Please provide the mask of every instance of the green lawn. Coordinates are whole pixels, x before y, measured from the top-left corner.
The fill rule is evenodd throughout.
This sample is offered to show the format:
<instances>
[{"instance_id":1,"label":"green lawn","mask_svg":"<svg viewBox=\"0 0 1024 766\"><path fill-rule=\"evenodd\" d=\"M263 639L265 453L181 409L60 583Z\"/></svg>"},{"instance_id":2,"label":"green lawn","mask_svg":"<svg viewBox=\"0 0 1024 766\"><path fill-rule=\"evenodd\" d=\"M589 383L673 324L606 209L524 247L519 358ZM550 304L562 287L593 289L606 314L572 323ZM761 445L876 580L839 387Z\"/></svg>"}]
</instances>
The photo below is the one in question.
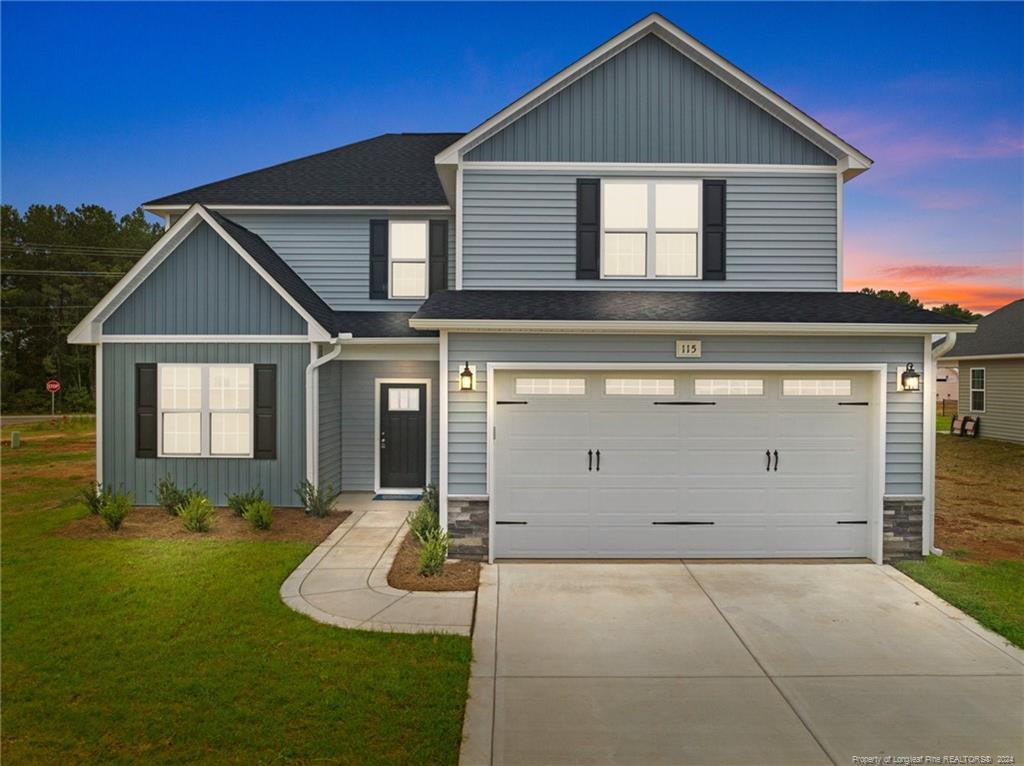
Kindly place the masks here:
<instances>
[{"instance_id":1,"label":"green lawn","mask_svg":"<svg viewBox=\"0 0 1024 766\"><path fill-rule=\"evenodd\" d=\"M936 414L936 432L949 434L953 415L944 416L940 414Z\"/></svg>"},{"instance_id":2,"label":"green lawn","mask_svg":"<svg viewBox=\"0 0 1024 766\"><path fill-rule=\"evenodd\" d=\"M470 659L470 644L467 638L364 633L321 625L288 609L278 598L278 586L314 546L304 543L65 539L52 533L85 511L74 495L92 476L92 435L76 422L55 436L50 425L22 427L24 448L3 450L2 523L2 744L5 764L132 763L342 764L389 763L439 764L457 762Z\"/></svg>"},{"instance_id":3,"label":"green lawn","mask_svg":"<svg viewBox=\"0 0 1024 766\"><path fill-rule=\"evenodd\" d=\"M899 563L899 569L947 601L976 619L979 623L1000 634L1018 646L1024 649L1024 562L1007 560L985 563L962 561L950 555L928 557L920 561Z\"/></svg>"}]
</instances>

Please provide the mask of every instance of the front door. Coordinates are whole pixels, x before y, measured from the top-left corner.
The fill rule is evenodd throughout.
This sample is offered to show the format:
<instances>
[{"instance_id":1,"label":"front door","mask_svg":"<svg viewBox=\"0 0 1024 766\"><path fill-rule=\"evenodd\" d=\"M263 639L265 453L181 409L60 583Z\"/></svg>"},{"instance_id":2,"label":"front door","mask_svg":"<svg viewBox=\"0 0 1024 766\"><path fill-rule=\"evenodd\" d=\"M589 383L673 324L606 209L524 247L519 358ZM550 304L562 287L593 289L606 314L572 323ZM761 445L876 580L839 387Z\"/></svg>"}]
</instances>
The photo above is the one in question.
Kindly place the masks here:
<instances>
[{"instance_id":1,"label":"front door","mask_svg":"<svg viewBox=\"0 0 1024 766\"><path fill-rule=\"evenodd\" d=\"M427 415L426 384L409 384L385 383L380 386L379 421L379 445L380 489L418 489L426 486L426 455Z\"/></svg>"}]
</instances>

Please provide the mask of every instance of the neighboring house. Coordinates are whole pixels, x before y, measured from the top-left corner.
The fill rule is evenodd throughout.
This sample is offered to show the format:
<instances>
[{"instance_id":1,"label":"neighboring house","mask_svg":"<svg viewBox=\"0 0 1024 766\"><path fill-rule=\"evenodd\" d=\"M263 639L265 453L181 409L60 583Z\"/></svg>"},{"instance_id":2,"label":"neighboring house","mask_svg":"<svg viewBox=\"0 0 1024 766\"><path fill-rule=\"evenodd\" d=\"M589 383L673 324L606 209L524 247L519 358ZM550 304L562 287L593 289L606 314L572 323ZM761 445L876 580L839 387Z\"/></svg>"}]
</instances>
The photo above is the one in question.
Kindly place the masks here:
<instances>
[{"instance_id":1,"label":"neighboring house","mask_svg":"<svg viewBox=\"0 0 1024 766\"><path fill-rule=\"evenodd\" d=\"M951 406L951 411L955 411L955 406L958 400L959 392L959 371L957 367L953 366L940 366L937 370L937 374L935 392L935 399L937 403L946 402L947 406ZM943 362L947 361L943 358Z\"/></svg>"},{"instance_id":2,"label":"neighboring house","mask_svg":"<svg viewBox=\"0 0 1024 766\"><path fill-rule=\"evenodd\" d=\"M152 504L154 480L164 475L198 485L220 504L228 493L259 484L275 504L297 504L293 489L302 479L352 490L405 494L437 481L453 555L516 557L866 557L889 560L928 553L932 542L934 409L932 333L972 332L973 325L860 294L843 292L843 185L872 165L869 157L656 13L628 28L466 134L389 134L150 201L145 209L167 218L167 233L69 336L97 348L99 401L97 478Z\"/></svg>"},{"instance_id":3,"label":"neighboring house","mask_svg":"<svg viewBox=\"0 0 1024 766\"><path fill-rule=\"evenodd\" d=\"M979 437L1024 443L1024 299L1019 299L979 319L976 334L959 337L947 356L949 361L958 362L960 387L960 414L976 418L980 420Z\"/></svg>"}]
</instances>

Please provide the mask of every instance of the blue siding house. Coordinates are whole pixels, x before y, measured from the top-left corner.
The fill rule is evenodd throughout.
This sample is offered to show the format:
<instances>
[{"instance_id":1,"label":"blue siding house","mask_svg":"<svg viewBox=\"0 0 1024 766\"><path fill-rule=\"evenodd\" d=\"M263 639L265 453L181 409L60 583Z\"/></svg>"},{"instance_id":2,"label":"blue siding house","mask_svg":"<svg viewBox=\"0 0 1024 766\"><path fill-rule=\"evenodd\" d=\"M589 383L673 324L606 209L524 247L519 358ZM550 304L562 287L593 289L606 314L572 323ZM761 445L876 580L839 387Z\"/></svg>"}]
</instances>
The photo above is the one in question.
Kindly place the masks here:
<instances>
[{"instance_id":1,"label":"blue siding house","mask_svg":"<svg viewBox=\"0 0 1024 766\"><path fill-rule=\"evenodd\" d=\"M303 480L379 495L415 493L436 482L454 555L480 558L793 557L902 559L931 552L934 509L934 409L935 360L973 325L843 290L843 187L872 166L865 154L661 16L652 13L466 133L388 134L152 200L144 208L166 220L166 233L69 336L72 342L96 346L98 378L97 482L128 488L140 503L153 504L157 477L198 484L218 504L230 493L260 485L276 505L296 505L295 487Z\"/></svg>"}]
</instances>

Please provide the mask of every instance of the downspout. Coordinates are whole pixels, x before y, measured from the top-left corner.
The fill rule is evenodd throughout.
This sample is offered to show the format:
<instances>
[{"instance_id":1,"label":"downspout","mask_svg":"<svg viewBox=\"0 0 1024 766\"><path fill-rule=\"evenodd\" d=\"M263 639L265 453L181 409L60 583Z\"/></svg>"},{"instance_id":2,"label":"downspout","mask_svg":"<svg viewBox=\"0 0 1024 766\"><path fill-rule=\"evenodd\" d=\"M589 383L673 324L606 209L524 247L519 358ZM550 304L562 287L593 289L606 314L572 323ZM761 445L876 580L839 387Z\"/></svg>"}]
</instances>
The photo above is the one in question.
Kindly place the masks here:
<instances>
[{"instance_id":1,"label":"downspout","mask_svg":"<svg viewBox=\"0 0 1024 766\"><path fill-rule=\"evenodd\" d=\"M318 415L319 393L318 383L319 377L316 372L321 366L338 358L342 350L341 341L352 339L352 333L340 333L330 343L334 348L327 354L311 361L305 371L306 421L306 478L311 484L318 485L318 428L319 420Z\"/></svg>"},{"instance_id":2,"label":"downspout","mask_svg":"<svg viewBox=\"0 0 1024 766\"><path fill-rule=\"evenodd\" d=\"M939 556L943 555L943 550L934 546L935 491L936 434L935 425L934 396L932 401L923 403L931 414L927 421L929 425L925 438L929 440L931 461L927 478L925 514L928 520L928 545L930 554ZM931 376L927 379L934 381L937 375L937 360L946 354L955 344L957 337L957 332L949 332L940 344L931 349L931 357L926 369L926 375Z\"/></svg>"}]
</instances>

